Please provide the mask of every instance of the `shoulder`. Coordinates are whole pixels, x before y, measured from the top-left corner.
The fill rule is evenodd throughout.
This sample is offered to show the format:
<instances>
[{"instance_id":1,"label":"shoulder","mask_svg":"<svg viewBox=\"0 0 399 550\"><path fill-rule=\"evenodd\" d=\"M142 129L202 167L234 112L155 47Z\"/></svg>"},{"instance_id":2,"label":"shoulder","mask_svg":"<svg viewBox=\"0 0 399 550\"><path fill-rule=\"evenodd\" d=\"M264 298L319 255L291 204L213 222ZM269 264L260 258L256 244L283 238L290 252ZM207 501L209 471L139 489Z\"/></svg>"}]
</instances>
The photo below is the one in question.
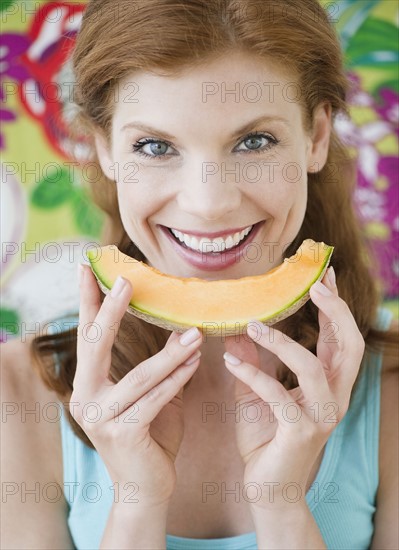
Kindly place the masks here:
<instances>
[{"instance_id":1,"label":"shoulder","mask_svg":"<svg viewBox=\"0 0 399 550\"><path fill-rule=\"evenodd\" d=\"M47 456L46 464L53 472L55 478L57 478L57 465L62 466L62 460L60 430L58 419L60 415L50 410L51 407L59 409L60 405L56 394L47 388L33 367L31 355L31 347L32 337L23 341L15 338L6 343L1 345L1 392L2 402L5 403L6 419L5 425L6 433L10 432L7 426L12 426L13 439L17 440L19 445L28 445L35 449L35 453L49 451L51 445L51 454ZM50 462L50 457L55 458Z\"/></svg>"},{"instance_id":2,"label":"shoulder","mask_svg":"<svg viewBox=\"0 0 399 550\"><path fill-rule=\"evenodd\" d=\"M399 399L399 357L395 354L385 354L383 358L381 374L380 424L380 479L383 480L385 476L389 475L389 466L392 465L392 458L398 451L397 439L398 427ZM399 324L396 318L391 325L391 329L398 330ZM395 470L397 474L397 465L399 461L395 460Z\"/></svg>"},{"instance_id":3,"label":"shoulder","mask_svg":"<svg viewBox=\"0 0 399 550\"><path fill-rule=\"evenodd\" d=\"M398 380L399 371L399 320L394 318L391 323L389 330L397 334L398 334L397 350L390 353L384 353L383 357L381 375L381 386L382 384L381 394L385 393L390 391L390 386L393 381Z\"/></svg>"},{"instance_id":4,"label":"shoulder","mask_svg":"<svg viewBox=\"0 0 399 550\"><path fill-rule=\"evenodd\" d=\"M380 479L383 480L385 476L389 475L389 467L392 463L392 458L398 451L397 439L398 427L399 399L399 356L395 353L391 354L384 354L383 358L381 374L380 425ZM392 322L390 329L398 332L399 322L395 318ZM399 461L395 461L396 467Z\"/></svg>"},{"instance_id":5,"label":"shoulder","mask_svg":"<svg viewBox=\"0 0 399 550\"><path fill-rule=\"evenodd\" d=\"M377 509L375 517L375 532L371 550L383 549L385 550L397 548L399 537L397 519L399 512L398 508L399 496L398 471L399 455L398 435L399 427L399 357L392 354L384 354L381 375L380 426L379 459L379 485L377 495ZM394 319L390 328L397 331L399 327L398 321Z\"/></svg>"},{"instance_id":6,"label":"shoulder","mask_svg":"<svg viewBox=\"0 0 399 550\"><path fill-rule=\"evenodd\" d=\"M45 395L48 391L33 368L30 351L33 338L30 337L23 341L16 337L9 340L7 343L1 344L2 382L2 392L7 393L9 397L25 399L32 393L37 397L41 395Z\"/></svg>"},{"instance_id":7,"label":"shoulder","mask_svg":"<svg viewBox=\"0 0 399 550\"><path fill-rule=\"evenodd\" d=\"M30 351L31 338L22 343L17 337L1 345L1 393L3 416L1 424L1 433L2 447L8 451L3 452L1 458L2 480L7 483L8 491L6 497L2 499L2 512L6 527L2 532L2 546L9 548L23 548L25 533L30 532L30 541L41 548L46 544L53 548L60 548L61 543L70 548L68 533L65 520L67 511L62 491L62 454L60 428L54 409L59 405L56 394L48 390L33 368ZM59 486L59 499L54 501L54 492ZM50 495L47 499L47 489ZM51 412L49 406L54 408Z\"/></svg>"},{"instance_id":8,"label":"shoulder","mask_svg":"<svg viewBox=\"0 0 399 550\"><path fill-rule=\"evenodd\" d=\"M398 412L399 402L398 398L399 368L399 356L395 353L391 354L384 354L382 365L381 378L380 434L380 464L382 465L392 457L392 452L387 453L386 450L397 450L397 446L396 437L390 437L397 434L398 424ZM391 324L390 329L397 332L399 329L399 323L397 319L394 319ZM386 473L382 470L381 474L382 476Z\"/></svg>"}]
</instances>

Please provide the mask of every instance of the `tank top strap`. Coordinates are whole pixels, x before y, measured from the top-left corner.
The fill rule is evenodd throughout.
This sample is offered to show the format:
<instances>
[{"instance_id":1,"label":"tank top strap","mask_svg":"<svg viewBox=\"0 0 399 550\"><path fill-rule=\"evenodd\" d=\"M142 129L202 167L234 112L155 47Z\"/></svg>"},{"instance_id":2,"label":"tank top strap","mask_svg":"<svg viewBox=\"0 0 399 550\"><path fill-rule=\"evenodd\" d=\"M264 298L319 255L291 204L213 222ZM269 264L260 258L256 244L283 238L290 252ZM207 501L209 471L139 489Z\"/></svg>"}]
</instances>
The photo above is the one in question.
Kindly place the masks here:
<instances>
[{"instance_id":1,"label":"tank top strap","mask_svg":"<svg viewBox=\"0 0 399 550\"><path fill-rule=\"evenodd\" d=\"M360 401L365 397L364 393L369 389L375 389L371 392L374 394L377 393L375 384L379 383L378 379L380 378L382 365L383 353L380 351L367 350L364 356L363 362L356 386L352 397L352 401L356 400ZM392 312L388 309L380 306L377 311L377 315L374 323L374 327L384 331L388 330L392 320L393 316Z\"/></svg>"},{"instance_id":2,"label":"tank top strap","mask_svg":"<svg viewBox=\"0 0 399 550\"><path fill-rule=\"evenodd\" d=\"M383 357L383 352L368 350L364 355L359 376L352 393L350 406L341 424L346 433L354 434L361 429L359 433L364 439L364 453L366 458L365 462L368 470L369 490L371 495L375 494L379 481L379 456L380 408L381 376ZM389 329L393 316L392 312L387 308L379 307L374 325L377 329L385 331Z\"/></svg>"},{"instance_id":3,"label":"tank top strap","mask_svg":"<svg viewBox=\"0 0 399 550\"><path fill-rule=\"evenodd\" d=\"M375 326L381 330L386 331L389 329L391 323L394 316L391 310L390 311L387 307L381 306L380 306L377 311L377 317L375 322Z\"/></svg>"},{"instance_id":4,"label":"tank top strap","mask_svg":"<svg viewBox=\"0 0 399 550\"><path fill-rule=\"evenodd\" d=\"M378 393L379 387L377 388L381 374L382 361L383 357L383 353L379 351L368 350L365 354L362 367L362 371L355 389L356 391L354 397L360 400L362 393L365 398L364 393L370 390L373 395ZM388 309L380 306L377 311L377 315L374 323L374 327L384 331L388 330L392 320L393 316L392 312Z\"/></svg>"}]
</instances>

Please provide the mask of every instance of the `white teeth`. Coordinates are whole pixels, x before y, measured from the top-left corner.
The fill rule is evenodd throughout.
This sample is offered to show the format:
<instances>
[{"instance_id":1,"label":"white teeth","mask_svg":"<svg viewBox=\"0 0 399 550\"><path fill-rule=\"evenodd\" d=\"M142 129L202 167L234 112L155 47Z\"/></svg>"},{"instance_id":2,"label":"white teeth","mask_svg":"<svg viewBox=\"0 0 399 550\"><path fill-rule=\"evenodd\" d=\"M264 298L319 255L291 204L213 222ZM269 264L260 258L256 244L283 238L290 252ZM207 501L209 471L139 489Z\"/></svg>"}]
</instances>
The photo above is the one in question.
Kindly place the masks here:
<instances>
[{"instance_id":1,"label":"white teeth","mask_svg":"<svg viewBox=\"0 0 399 550\"><path fill-rule=\"evenodd\" d=\"M226 246L226 244L223 238L215 238L217 239L213 239L213 244L215 253L216 252L220 252L225 250Z\"/></svg>"},{"instance_id":2,"label":"white teeth","mask_svg":"<svg viewBox=\"0 0 399 550\"><path fill-rule=\"evenodd\" d=\"M234 246L234 242L232 237L230 235L228 238L227 236L226 243L226 249L229 249L233 247Z\"/></svg>"},{"instance_id":3,"label":"white teeth","mask_svg":"<svg viewBox=\"0 0 399 550\"><path fill-rule=\"evenodd\" d=\"M234 245L235 246L239 243L241 239L240 235L242 234L238 232L236 233L235 233L233 237Z\"/></svg>"},{"instance_id":4,"label":"white teeth","mask_svg":"<svg viewBox=\"0 0 399 550\"><path fill-rule=\"evenodd\" d=\"M171 228L171 231L178 240L185 243L187 247L199 252L203 253L220 252L238 245L251 230L254 226L250 226L240 232L238 232L233 235L229 235L226 239L221 238L221 237L214 239L203 238L199 239L196 237L184 234L177 230Z\"/></svg>"}]
</instances>

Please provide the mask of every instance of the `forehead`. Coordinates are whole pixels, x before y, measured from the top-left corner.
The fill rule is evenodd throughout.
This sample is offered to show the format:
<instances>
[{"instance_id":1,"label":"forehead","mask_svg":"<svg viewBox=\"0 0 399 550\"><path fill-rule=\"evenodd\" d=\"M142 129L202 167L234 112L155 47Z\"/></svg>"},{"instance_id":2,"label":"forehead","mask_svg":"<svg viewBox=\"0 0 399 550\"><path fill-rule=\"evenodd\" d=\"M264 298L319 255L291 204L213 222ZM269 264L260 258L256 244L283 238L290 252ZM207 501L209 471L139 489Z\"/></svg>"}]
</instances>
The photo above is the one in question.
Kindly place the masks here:
<instances>
[{"instance_id":1,"label":"forehead","mask_svg":"<svg viewBox=\"0 0 399 550\"><path fill-rule=\"evenodd\" d=\"M183 71L176 75L170 76L141 71L133 73L120 81L115 92L115 104L113 122L114 128L122 127L130 117L145 116L147 123L161 121L173 126L176 122L176 116L183 118L187 123L192 120L205 120L209 123L222 120L227 126L231 119L234 127L241 118L241 113L245 118L263 115L278 116L282 114L288 119L297 120L301 115L302 92L296 77L280 64L268 59L262 59L249 54L237 53L224 56Z\"/></svg>"}]
</instances>

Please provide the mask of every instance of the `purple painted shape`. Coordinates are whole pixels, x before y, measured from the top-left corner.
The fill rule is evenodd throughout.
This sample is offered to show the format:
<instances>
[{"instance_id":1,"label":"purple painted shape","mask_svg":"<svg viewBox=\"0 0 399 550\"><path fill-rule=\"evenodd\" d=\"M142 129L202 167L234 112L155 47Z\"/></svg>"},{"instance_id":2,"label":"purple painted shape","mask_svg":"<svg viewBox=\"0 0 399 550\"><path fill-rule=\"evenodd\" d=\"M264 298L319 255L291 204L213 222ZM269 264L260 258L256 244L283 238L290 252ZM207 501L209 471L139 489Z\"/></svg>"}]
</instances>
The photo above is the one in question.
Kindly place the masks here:
<instances>
[{"instance_id":1,"label":"purple painted shape","mask_svg":"<svg viewBox=\"0 0 399 550\"><path fill-rule=\"evenodd\" d=\"M29 74L25 67L19 63L18 59L26 50L29 46L30 42L28 38L22 34L12 33L4 33L0 35L0 49L2 53L0 60L2 66L2 70L0 82L0 99L3 104L6 99L4 89L4 85L11 81L15 81L19 84L28 78ZM4 108L0 110L0 122L10 122L16 119L16 115L9 109ZM5 149L5 139L0 131L0 149ZM12 87L12 93L15 93L15 89Z\"/></svg>"},{"instance_id":2,"label":"purple painted shape","mask_svg":"<svg viewBox=\"0 0 399 550\"><path fill-rule=\"evenodd\" d=\"M2 33L0 36L0 47L5 53L1 58L2 63L5 68L2 74L11 78L19 82L26 80L29 76L27 69L23 65L18 62L18 58L26 51L30 44L30 40L23 34L11 33Z\"/></svg>"},{"instance_id":3,"label":"purple painted shape","mask_svg":"<svg viewBox=\"0 0 399 550\"><path fill-rule=\"evenodd\" d=\"M371 238L371 244L380 265L380 274L385 287L386 297L394 297L399 295L399 262L398 253L399 231L399 183L398 179L399 163L397 157L381 155L376 146L383 135L395 135L399 137L399 96L395 91L388 88L380 88L378 100L361 88L361 78L355 73L351 72L347 75L352 84L348 97L348 105L367 107L375 111L378 116L378 121L356 126L352 122L343 126L341 136L345 144L354 146L359 153L357 186L355 192L355 207L362 221L366 223L376 222L384 225L388 231L388 235L384 240L376 236ZM383 176L388 183L387 187L382 190L376 188L376 179ZM383 123L386 127L385 132L381 132Z\"/></svg>"},{"instance_id":4,"label":"purple painted shape","mask_svg":"<svg viewBox=\"0 0 399 550\"><path fill-rule=\"evenodd\" d=\"M392 132L395 133L399 138L399 94L395 91L388 88L382 88L379 92L380 99L378 103L376 103L374 108L381 118L393 125L392 126Z\"/></svg>"}]
</instances>

